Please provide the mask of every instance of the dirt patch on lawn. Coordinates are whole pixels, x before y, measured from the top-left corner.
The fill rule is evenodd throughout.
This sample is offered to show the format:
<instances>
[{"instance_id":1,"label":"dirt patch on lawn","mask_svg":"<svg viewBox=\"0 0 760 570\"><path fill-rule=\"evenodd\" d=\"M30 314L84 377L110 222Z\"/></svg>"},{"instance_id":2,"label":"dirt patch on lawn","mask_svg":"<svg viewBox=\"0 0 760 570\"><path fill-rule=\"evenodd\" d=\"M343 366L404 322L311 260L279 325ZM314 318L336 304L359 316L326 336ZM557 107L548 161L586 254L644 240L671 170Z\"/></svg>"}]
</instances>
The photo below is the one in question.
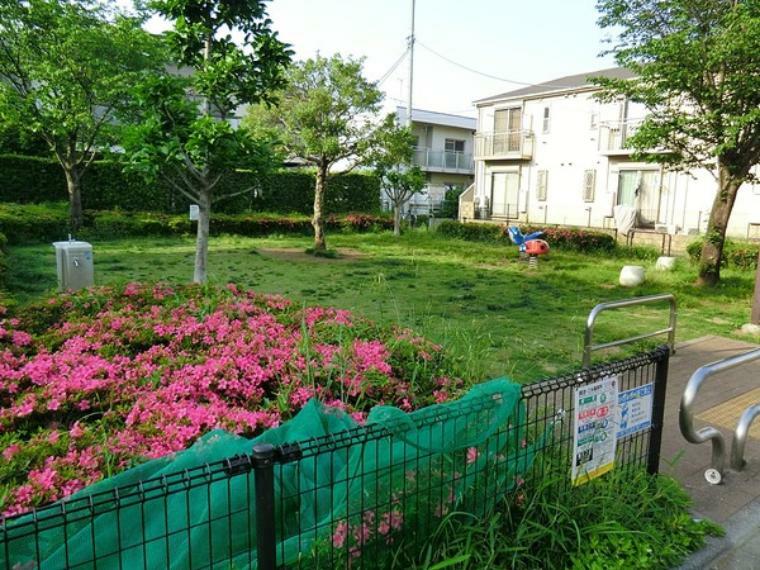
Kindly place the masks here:
<instances>
[{"instance_id":1,"label":"dirt patch on lawn","mask_svg":"<svg viewBox=\"0 0 760 570\"><path fill-rule=\"evenodd\" d=\"M269 257L285 261L298 262L327 263L338 263L355 261L364 257L363 253L355 249L345 248L336 249L338 257L333 258L310 255L306 253L303 249L297 248L258 248L256 251L260 254Z\"/></svg>"}]
</instances>

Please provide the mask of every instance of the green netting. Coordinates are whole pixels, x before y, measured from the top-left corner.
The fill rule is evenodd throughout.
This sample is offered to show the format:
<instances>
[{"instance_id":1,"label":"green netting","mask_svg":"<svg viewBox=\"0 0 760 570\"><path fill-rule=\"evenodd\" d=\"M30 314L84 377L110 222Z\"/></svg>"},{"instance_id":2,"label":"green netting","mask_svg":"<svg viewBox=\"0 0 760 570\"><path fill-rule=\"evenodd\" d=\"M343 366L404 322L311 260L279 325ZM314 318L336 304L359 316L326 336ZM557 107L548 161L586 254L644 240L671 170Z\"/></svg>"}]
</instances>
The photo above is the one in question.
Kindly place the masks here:
<instances>
[{"instance_id":1,"label":"green netting","mask_svg":"<svg viewBox=\"0 0 760 570\"><path fill-rule=\"evenodd\" d=\"M275 492L278 562L306 567L329 567L342 557L356 557L369 550L373 541L399 545L405 540L423 540L449 512L484 513L520 481L546 433L528 435L520 387L502 378L473 387L462 399L408 413L394 407L375 406L363 429L350 416L312 400L291 420L251 440L220 431L211 432L183 452L148 462L86 488L65 501L65 524L60 509L42 509L34 520L28 515L9 522L0 554L8 569L34 561L43 569L69 567L94 568L255 568L255 494L253 473L229 474L219 462L233 456L250 453L258 443L285 444L301 441L302 458L275 464ZM357 538L356 529L370 528Z\"/></svg>"}]
</instances>

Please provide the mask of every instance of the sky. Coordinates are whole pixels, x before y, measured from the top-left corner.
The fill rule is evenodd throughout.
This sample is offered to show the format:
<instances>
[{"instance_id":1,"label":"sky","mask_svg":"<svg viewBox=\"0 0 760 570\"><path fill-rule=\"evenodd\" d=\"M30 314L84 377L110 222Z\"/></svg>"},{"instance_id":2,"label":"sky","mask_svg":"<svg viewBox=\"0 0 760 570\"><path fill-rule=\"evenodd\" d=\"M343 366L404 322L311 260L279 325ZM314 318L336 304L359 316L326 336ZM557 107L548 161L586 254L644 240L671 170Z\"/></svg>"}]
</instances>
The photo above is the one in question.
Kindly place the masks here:
<instances>
[{"instance_id":1,"label":"sky","mask_svg":"<svg viewBox=\"0 0 760 570\"><path fill-rule=\"evenodd\" d=\"M522 82L540 82L564 76L614 66L611 56L599 57L607 33L596 26L595 0L416 0L416 46L414 58L413 104L415 108L474 116L473 100L518 88L522 85L486 77L461 68L437 56L433 52L478 71L501 78ZM374 81L382 78L405 51L411 24L411 0L274 0L269 3L269 14L282 40L291 44L297 59L306 59L318 53L327 56L337 53L365 58L365 75ZM380 84L386 95L386 110L407 103L408 57ZM165 29L166 24L154 19L148 26L151 32Z\"/></svg>"}]
</instances>

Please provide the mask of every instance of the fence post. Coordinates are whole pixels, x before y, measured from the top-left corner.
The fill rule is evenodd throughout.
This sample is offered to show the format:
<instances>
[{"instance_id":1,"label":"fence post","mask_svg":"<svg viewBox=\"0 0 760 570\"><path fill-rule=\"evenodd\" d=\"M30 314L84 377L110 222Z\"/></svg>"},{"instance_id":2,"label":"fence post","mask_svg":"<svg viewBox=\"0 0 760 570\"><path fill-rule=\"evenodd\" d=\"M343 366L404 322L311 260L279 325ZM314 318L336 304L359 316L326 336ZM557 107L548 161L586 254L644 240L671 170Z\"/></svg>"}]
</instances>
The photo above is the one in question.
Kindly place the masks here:
<instances>
[{"instance_id":1,"label":"fence post","mask_svg":"<svg viewBox=\"0 0 760 570\"><path fill-rule=\"evenodd\" d=\"M257 570L276 570L276 549L274 479L274 447L270 444L258 444L253 447L253 459L255 490L255 504L257 555Z\"/></svg>"},{"instance_id":2,"label":"fence post","mask_svg":"<svg viewBox=\"0 0 760 570\"><path fill-rule=\"evenodd\" d=\"M647 463L647 470L649 474L654 475L659 472L659 467L664 417L664 413L670 352L670 349L662 352L662 357L657 361L655 374L652 415L652 430L650 436Z\"/></svg>"}]
</instances>

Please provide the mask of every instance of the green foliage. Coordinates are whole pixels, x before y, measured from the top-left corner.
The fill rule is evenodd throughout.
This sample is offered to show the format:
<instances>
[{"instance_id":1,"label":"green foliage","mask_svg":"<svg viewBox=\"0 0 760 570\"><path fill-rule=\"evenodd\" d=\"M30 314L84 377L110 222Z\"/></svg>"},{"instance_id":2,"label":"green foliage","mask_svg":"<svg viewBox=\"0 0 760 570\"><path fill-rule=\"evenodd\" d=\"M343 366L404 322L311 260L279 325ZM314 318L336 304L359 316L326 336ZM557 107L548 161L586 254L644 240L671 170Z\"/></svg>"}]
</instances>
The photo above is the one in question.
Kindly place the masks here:
<instances>
[{"instance_id":1,"label":"green foliage","mask_svg":"<svg viewBox=\"0 0 760 570\"><path fill-rule=\"evenodd\" d=\"M426 182L425 176L419 166L413 164L414 150L414 138L409 127L397 125L394 115L389 115L374 135L373 150L370 155L370 160L380 181L381 188L393 206L396 220L394 230L397 235L400 231L400 216L402 207L416 194L421 192Z\"/></svg>"},{"instance_id":2,"label":"green foliage","mask_svg":"<svg viewBox=\"0 0 760 570\"><path fill-rule=\"evenodd\" d=\"M439 214L438 214L440 218L457 219L459 210L459 197L465 191L464 187L456 186L446 190Z\"/></svg>"},{"instance_id":3,"label":"green foliage","mask_svg":"<svg viewBox=\"0 0 760 570\"><path fill-rule=\"evenodd\" d=\"M254 131L269 130L276 133L283 148L288 155L300 157L316 166L322 164L328 167L341 159L362 158L369 149L375 130L372 120L379 110L382 94L375 84L363 77L363 60L335 56L328 58L318 56L292 66L288 72L287 85L281 94L278 105L270 108L260 105L250 111L243 124Z\"/></svg>"},{"instance_id":4,"label":"green foliage","mask_svg":"<svg viewBox=\"0 0 760 570\"><path fill-rule=\"evenodd\" d=\"M110 161L96 161L88 168L83 189L83 200L87 208L100 210L115 209L175 213L186 212L190 201L166 183L159 181L149 185L138 173L124 172L121 163ZM312 211L314 195L314 172L286 170L269 173L255 185L252 173L241 171L232 172L222 183L224 194L237 193L246 188L256 187L250 191L219 203L217 208L219 212L234 213L249 210L259 211L308 213ZM43 158L0 154L0 169L3 173L3 183L0 187L0 202L29 203L53 202L66 199L66 182L59 166L54 161ZM325 209L328 214L352 212L378 212L380 208L380 192L378 179L369 173L334 174L330 179L330 192L326 197Z\"/></svg>"},{"instance_id":5,"label":"green foliage","mask_svg":"<svg viewBox=\"0 0 760 570\"><path fill-rule=\"evenodd\" d=\"M128 90L145 71L160 67L159 47L154 37L141 29L141 20L128 17L100 4L83 0L60 2L56 0L36 0L29 2L3 2L0 6L0 123L13 126L35 138L42 138L69 176L72 205L72 222L77 225L81 212L78 197L78 180L86 170L96 151L116 143L117 124L116 114L129 106Z\"/></svg>"},{"instance_id":6,"label":"green foliage","mask_svg":"<svg viewBox=\"0 0 760 570\"><path fill-rule=\"evenodd\" d=\"M191 234L195 228L195 222L191 222L187 215L175 215L152 212L84 210L84 224L76 237L106 239L135 236L174 236ZM28 205L0 204L0 230L10 237L10 243L47 242L64 239L70 230L65 206L61 203ZM246 236L260 236L292 234L308 235L312 229L309 217L302 215L281 215L269 213L250 213L246 214L217 214L211 221L210 227L213 234L232 234ZM326 220L327 227L334 231L351 232L381 231L393 228L391 219L369 214L349 214L342 216L330 215Z\"/></svg>"},{"instance_id":7,"label":"green foliage","mask_svg":"<svg viewBox=\"0 0 760 570\"><path fill-rule=\"evenodd\" d=\"M509 239L504 233L502 226L494 224L482 223L462 223L454 221L443 221L437 227L437 232L442 236L470 241L488 242L509 243Z\"/></svg>"},{"instance_id":8,"label":"green foliage","mask_svg":"<svg viewBox=\"0 0 760 570\"><path fill-rule=\"evenodd\" d=\"M740 269L756 269L758 262L758 254L760 254L760 244L757 243L726 239L724 246L723 253L721 262L723 267L734 267ZM705 239L698 239L688 244L687 248L687 252L692 262L699 263Z\"/></svg>"},{"instance_id":9,"label":"green foliage","mask_svg":"<svg viewBox=\"0 0 760 570\"><path fill-rule=\"evenodd\" d=\"M497 513L484 520L452 516L443 524L423 555L428 561L404 560L408 568L427 568L435 561L462 560L458 568L465 570L488 568L599 570L616 569L663 570L677 566L687 555L702 547L707 536L722 534L721 529L713 523L694 520L689 513L690 499L676 481L664 475L653 477L642 471L615 471L580 487L559 487L560 476L549 470L542 479L527 481L523 490L505 500Z\"/></svg>"},{"instance_id":10,"label":"green foliage","mask_svg":"<svg viewBox=\"0 0 760 570\"><path fill-rule=\"evenodd\" d=\"M651 113L629 142L640 151L657 148L669 151L649 158L679 167L704 167L717 156L733 175L741 180L760 159L760 150L755 143L760 136L760 60L756 57L760 49L760 4L753 0L730 2L720 0L652 0L600 0L597 5L601 15L599 25L615 30L619 35L611 51L618 64L633 71L637 77L632 80L598 79L598 83L606 88L605 97L610 98L623 94L646 105Z\"/></svg>"},{"instance_id":11,"label":"green foliage","mask_svg":"<svg viewBox=\"0 0 760 570\"><path fill-rule=\"evenodd\" d=\"M614 237L605 233L573 228L545 228L529 226L522 226L521 231L525 234L540 230L545 234L540 238L545 240L553 247L574 250L584 252L611 252L615 250L616 246ZM487 223L463 223L452 221L444 221L438 225L437 232L443 236L472 241L502 243L509 244L510 240L506 231L506 226Z\"/></svg>"}]
</instances>

